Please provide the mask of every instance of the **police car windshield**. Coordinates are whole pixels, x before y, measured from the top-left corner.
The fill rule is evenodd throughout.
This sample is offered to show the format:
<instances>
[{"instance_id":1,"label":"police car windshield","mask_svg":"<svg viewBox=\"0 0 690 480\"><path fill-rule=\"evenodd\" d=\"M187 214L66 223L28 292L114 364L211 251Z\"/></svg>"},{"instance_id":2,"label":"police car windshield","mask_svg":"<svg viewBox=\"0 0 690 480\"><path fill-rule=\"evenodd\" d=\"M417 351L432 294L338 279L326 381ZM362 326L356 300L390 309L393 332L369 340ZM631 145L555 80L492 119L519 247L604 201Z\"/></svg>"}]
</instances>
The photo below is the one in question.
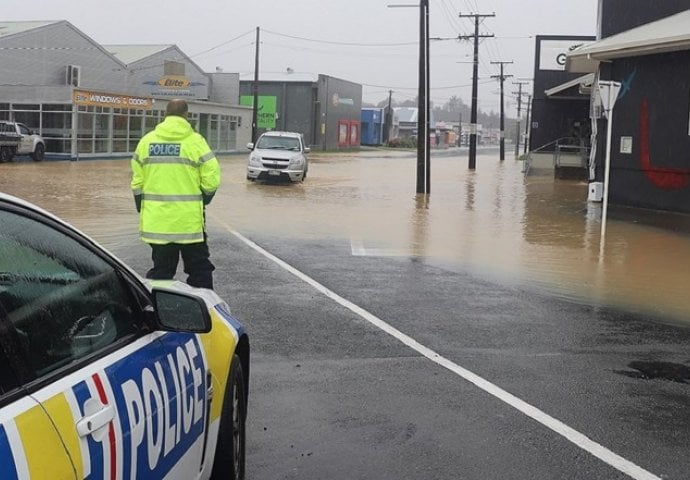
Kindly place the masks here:
<instances>
[{"instance_id":1,"label":"police car windshield","mask_svg":"<svg viewBox=\"0 0 690 480\"><path fill-rule=\"evenodd\" d=\"M260 138L256 148L265 149L278 149L291 150L300 151L300 144L298 139L293 137L271 136L264 135Z\"/></svg>"}]
</instances>

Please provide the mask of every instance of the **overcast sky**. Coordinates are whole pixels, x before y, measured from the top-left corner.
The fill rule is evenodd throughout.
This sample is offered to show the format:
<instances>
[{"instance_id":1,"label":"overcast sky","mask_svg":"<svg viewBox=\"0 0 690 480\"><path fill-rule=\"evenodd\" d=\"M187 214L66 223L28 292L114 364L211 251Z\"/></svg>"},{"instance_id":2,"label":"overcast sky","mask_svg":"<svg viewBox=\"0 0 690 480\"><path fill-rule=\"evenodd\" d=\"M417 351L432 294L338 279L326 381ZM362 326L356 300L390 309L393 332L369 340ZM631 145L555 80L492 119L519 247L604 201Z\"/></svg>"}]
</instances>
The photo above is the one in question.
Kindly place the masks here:
<instances>
[{"instance_id":1,"label":"overcast sky","mask_svg":"<svg viewBox=\"0 0 690 480\"><path fill-rule=\"evenodd\" d=\"M206 71L222 70L254 75L255 27L261 27L260 73L283 72L290 68L296 72L331 75L365 85L363 101L375 103L387 98L389 88L397 100L413 99L416 95L418 60L418 8L388 8L393 4L419 5L417 0L203 0L190 1L168 0L157 2L146 0L93 0L77 5L71 0L52 0L27 8L26 0L3 0L3 21L67 20L100 44L176 44ZM567 1L556 0L430 0L430 36L444 38L473 34L474 26L471 20L458 18L459 13L496 14L481 23L480 34L494 34L495 38L483 40L480 47L479 89L480 107L483 111L499 110L498 81L489 77L498 73L498 66L491 61L514 61L504 72L515 76L505 82L507 96L516 88L509 82L532 78L536 35L595 35L597 0ZM455 94L470 104L472 75L472 41L442 40L431 43L431 96L434 104L442 104ZM507 97L507 114L514 117L515 101Z\"/></svg>"}]
</instances>

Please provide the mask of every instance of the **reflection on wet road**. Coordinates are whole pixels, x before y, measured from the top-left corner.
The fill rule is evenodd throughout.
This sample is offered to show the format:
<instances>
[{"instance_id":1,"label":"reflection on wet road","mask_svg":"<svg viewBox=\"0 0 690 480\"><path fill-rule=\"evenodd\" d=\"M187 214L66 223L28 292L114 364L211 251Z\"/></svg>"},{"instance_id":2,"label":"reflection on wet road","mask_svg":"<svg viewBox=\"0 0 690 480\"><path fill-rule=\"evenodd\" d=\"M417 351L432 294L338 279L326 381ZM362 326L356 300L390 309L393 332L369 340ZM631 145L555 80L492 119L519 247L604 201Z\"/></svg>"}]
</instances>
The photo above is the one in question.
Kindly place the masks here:
<instances>
[{"instance_id":1,"label":"reflection on wet road","mask_svg":"<svg viewBox=\"0 0 690 480\"><path fill-rule=\"evenodd\" d=\"M432 161L432 193L428 199L414 195L416 159L413 152L369 151L360 153L312 155L309 178L302 184L264 184L245 181L245 155L222 158L223 184L208 212L212 230L214 218L222 220L250 238L253 232L287 237L332 239L346 243L355 255L418 256L448 269L469 269L504 281L548 290L559 295L588 302L611 304L661 318L690 322L690 299L685 286L690 284L690 238L687 216L611 209L603 256L600 260L600 204L587 204L587 183L544 176L522 177L522 164L511 158L499 163L495 151L479 155L476 171L468 171L466 152L450 151L435 155ZM0 165L0 190L34 202L62 217L115 251L137 241L137 217L129 187L129 162L123 159L73 162L14 163Z\"/></svg>"}]
</instances>

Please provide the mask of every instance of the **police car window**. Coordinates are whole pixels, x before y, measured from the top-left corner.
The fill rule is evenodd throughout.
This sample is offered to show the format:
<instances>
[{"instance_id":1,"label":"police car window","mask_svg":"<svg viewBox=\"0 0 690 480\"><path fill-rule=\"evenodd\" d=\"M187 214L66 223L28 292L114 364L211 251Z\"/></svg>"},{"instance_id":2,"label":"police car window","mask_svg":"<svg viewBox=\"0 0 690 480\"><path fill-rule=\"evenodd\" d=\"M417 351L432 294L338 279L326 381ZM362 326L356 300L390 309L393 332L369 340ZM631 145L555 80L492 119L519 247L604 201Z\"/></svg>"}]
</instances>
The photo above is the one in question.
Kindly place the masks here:
<instances>
[{"instance_id":1,"label":"police car window","mask_svg":"<svg viewBox=\"0 0 690 480\"><path fill-rule=\"evenodd\" d=\"M115 269L101 258L70 237L47 225L11 212L0 211L0 300L4 316L1 320L13 336L34 374L40 376L88 356L137 331L136 319L138 311L127 288Z\"/></svg>"}]
</instances>

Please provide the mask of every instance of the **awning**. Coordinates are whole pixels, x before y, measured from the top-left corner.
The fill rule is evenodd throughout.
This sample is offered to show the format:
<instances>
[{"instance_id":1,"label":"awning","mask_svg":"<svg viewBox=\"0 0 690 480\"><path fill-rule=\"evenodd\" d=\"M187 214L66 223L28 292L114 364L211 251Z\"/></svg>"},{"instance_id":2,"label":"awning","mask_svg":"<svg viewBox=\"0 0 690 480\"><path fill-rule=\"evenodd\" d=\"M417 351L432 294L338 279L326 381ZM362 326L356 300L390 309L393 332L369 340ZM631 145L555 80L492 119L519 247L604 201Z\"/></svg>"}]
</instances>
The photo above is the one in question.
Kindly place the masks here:
<instances>
[{"instance_id":1,"label":"awning","mask_svg":"<svg viewBox=\"0 0 690 480\"><path fill-rule=\"evenodd\" d=\"M620 58L624 58L686 50L690 50L690 9L683 12L640 26L583 46L568 53L566 59L566 70L572 72L587 73L595 72L600 62Z\"/></svg>"},{"instance_id":2,"label":"awning","mask_svg":"<svg viewBox=\"0 0 690 480\"><path fill-rule=\"evenodd\" d=\"M546 90L545 91L546 96L552 98L564 98L571 99L588 93L585 89L590 88L594 79L594 73L590 73L579 77L559 85ZM577 95L569 94L565 94L568 90L578 86Z\"/></svg>"}]
</instances>

